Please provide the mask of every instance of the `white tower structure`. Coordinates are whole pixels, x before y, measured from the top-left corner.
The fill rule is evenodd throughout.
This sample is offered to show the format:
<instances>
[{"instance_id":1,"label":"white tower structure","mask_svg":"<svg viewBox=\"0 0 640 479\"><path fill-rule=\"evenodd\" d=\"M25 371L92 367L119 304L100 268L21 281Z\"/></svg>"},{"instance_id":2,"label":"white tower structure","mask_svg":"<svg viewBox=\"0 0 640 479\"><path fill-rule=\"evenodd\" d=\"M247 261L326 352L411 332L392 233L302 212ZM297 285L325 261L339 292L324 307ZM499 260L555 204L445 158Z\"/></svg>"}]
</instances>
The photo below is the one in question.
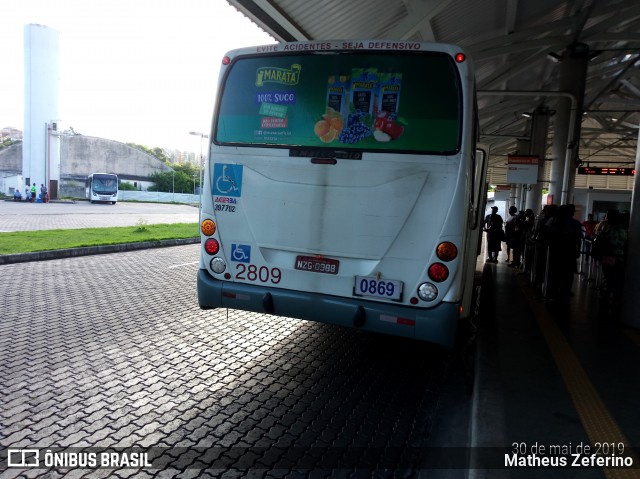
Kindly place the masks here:
<instances>
[{"instance_id":1,"label":"white tower structure","mask_svg":"<svg viewBox=\"0 0 640 479\"><path fill-rule=\"evenodd\" d=\"M59 32L42 25L30 24L25 26L24 33L25 76L25 94L23 150L23 177L28 185L35 183L39 195L41 183L47 185L51 198L56 198L60 176L60 152L58 131L59 105Z\"/></svg>"}]
</instances>

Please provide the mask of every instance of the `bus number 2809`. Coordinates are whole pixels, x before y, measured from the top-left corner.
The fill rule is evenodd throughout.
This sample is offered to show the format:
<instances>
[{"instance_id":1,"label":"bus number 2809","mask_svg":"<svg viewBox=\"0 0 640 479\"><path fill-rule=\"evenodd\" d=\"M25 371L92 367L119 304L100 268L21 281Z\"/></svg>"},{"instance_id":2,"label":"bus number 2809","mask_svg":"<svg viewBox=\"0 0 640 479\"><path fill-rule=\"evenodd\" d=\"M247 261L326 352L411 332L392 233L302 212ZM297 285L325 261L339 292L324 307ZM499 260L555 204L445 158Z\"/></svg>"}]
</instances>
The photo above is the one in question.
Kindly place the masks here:
<instances>
[{"instance_id":1,"label":"bus number 2809","mask_svg":"<svg viewBox=\"0 0 640 479\"><path fill-rule=\"evenodd\" d=\"M236 265L236 270L235 279L245 281L258 281L263 283L270 282L277 285L281 280L281 270L278 268L269 268L265 266L258 267L253 264L248 264L240 263Z\"/></svg>"}]
</instances>

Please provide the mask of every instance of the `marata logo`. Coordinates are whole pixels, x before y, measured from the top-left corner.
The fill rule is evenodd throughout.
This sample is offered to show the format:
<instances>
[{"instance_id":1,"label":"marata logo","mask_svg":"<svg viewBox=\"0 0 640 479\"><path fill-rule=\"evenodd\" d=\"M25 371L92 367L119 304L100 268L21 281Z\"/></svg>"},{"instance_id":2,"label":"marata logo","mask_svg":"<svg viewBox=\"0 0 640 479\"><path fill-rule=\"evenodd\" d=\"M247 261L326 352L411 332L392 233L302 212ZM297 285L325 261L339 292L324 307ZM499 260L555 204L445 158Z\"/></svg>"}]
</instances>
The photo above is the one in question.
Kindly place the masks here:
<instances>
[{"instance_id":1,"label":"marata logo","mask_svg":"<svg viewBox=\"0 0 640 479\"><path fill-rule=\"evenodd\" d=\"M262 67L257 69L256 86L262 86L266 83L277 83L287 85L294 85L298 84L301 70L301 65L297 64L292 64L290 69L279 68L275 67Z\"/></svg>"}]
</instances>

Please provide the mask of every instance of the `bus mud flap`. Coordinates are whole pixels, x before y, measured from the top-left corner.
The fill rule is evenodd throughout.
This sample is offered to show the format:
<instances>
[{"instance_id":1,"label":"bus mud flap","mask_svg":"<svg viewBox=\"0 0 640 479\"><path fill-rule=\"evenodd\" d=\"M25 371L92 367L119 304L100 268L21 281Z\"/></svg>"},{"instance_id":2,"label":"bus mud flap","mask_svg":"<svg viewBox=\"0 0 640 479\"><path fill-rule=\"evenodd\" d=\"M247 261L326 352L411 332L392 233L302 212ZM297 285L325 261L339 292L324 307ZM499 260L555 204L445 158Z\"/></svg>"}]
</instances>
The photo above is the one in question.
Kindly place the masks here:
<instances>
[{"instance_id":1,"label":"bus mud flap","mask_svg":"<svg viewBox=\"0 0 640 479\"><path fill-rule=\"evenodd\" d=\"M272 294L268 292L264 294L262 301L262 305L265 312L269 314L274 314L275 309Z\"/></svg>"},{"instance_id":2,"label":"bus mud flap","mask_svg":"<svg viewBox=\"0 0 640 479\"><path fill-rule=\"evenodd\" d=\"M355 311L353 317L353 323L354 327L363 327L366 320L366 312L363 306L358 306Z\"/></svg>"}]
</instances>

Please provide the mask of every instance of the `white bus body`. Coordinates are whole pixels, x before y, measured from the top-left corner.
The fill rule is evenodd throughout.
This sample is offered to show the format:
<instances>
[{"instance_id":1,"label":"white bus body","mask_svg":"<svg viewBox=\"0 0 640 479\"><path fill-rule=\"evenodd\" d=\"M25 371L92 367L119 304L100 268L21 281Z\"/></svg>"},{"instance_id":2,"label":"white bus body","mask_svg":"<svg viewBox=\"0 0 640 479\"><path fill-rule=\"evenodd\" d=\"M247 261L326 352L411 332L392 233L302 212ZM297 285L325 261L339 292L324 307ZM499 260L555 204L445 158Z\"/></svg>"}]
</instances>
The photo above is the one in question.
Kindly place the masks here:
<instances>
[{"instance_id":1,"label":"white bus body","mask_svg":"<svg viewBox=\"0 0 640 479\"><path fill-rule=\"evenodd\" d=\"M484 155L476 153L476 116L473 75L469 60L458 46L404 41L369 41L284 43L231 51L223 60L201 205L202 246L198 277L198 298L201 309L225 307L356 327L375 332L415 338L451 347L458 320L469 313L481 226L485 163Z\"/></svg>"},{"instance_id":2,"label":"white bus body","mask_svg":"<svg viewBox=\"0 0 640 479\"><path fill-rule=\"evenodd\" d=\"M87 177L85 185L85 193L86 199L92 203L99 202L110 202L115 205L118 198L118 176L114 174L104 173L94 173Z\"/></svg>"}]
</instances>

